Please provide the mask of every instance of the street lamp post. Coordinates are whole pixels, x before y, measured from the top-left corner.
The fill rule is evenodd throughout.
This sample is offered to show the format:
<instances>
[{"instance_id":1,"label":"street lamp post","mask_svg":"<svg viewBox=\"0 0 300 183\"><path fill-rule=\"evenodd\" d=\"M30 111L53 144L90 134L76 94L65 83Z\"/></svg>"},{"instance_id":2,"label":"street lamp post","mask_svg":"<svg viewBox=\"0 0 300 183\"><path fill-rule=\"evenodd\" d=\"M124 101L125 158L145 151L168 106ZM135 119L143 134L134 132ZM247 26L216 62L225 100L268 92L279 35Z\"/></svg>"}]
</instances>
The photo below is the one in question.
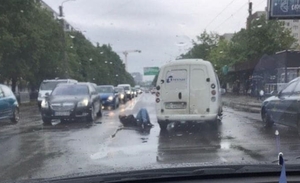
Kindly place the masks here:
<instances>
[{"instance_id":1,"label":"street lamp post","mask_svg":"<svg viewBox=\"0 0 300 183\"><path fill-rule=\"evenodd\" d=\"M69 69L68 56L66 50L66 44L67 46L65 35L65 20L62 18L64 17L63 10L63 4L69 1L76 1L74 0L67 0L63 1L59 7L59 17L61 18L60 21L63 31L62 39L63 47L63 57L64 67L66 68L66 72L64 74L68 79L69 77Z\"/></svg>"}]
</instances>

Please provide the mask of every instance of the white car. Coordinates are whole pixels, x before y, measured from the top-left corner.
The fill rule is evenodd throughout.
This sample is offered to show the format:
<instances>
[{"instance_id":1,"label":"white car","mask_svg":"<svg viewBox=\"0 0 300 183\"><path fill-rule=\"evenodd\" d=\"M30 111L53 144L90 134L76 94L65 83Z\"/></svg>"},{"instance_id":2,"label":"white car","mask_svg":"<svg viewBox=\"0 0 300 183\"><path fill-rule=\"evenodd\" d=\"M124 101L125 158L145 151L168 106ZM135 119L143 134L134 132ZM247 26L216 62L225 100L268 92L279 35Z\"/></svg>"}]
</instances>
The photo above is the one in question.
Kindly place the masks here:
<instances>
[{"instance_id":1,"label":"white car","mask_svg":"<svg viewBox=\"0 0 300 183\"><path fill-rule=\"evenodd\" d=\"M161 130L165 130L168 124L173 121L198 122L205 122L207 121L214 126L216 126L218 121L218 117L222 115L222 105L221 96L222 90L217 76L211 63L200 59L186 59L184 60L177 60L166 65L161 68L158 77L156 87L156 107L157 119L160 126Z\"/></svg>"},{"instance_id":2,"label":"white car","mask_svg":"<svg viewBox=\"0 0 300 183\"><path fill-rule=\"evenodd\" d=\"M78 81L77 80L69 79L53 79L51 80L44 80L40 85L38 96L38 105L39 109L41 107L41 103L45 97L46 93L51 94L52 90L56 87L57 84L62 83L78 83Z\"/></svg>"}]
</instances>

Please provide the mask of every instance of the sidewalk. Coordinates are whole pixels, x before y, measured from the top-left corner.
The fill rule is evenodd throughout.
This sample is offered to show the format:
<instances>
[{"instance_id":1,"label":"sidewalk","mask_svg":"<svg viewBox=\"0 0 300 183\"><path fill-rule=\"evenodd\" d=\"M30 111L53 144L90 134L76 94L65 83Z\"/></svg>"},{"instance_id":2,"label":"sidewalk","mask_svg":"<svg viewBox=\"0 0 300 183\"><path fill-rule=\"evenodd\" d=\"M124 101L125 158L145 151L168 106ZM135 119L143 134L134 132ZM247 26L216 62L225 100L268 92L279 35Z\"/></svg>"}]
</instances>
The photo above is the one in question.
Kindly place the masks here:
<instances>
[{"instance_id":1,"label":"sidewalk","mask_svg":"<svg viewBox=\"0 0 300 183\"><path fill-rule=\"evenodd\" d=\"M239 110L255 113L260 113L262 101L257 100L257 98L242 95L238 96L230 93L226 93L226 94L222 96L222 102L224 106L226 106Z\"/></svg>"}]
</instances>

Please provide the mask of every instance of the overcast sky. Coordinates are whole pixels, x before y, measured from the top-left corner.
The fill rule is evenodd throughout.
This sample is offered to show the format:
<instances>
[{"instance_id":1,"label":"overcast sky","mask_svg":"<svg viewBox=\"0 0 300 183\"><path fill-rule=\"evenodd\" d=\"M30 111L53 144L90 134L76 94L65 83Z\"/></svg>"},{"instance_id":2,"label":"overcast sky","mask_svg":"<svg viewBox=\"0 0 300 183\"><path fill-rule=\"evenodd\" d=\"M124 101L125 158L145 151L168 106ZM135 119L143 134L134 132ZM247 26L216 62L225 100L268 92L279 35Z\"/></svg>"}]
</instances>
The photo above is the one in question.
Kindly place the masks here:
<instances>
[{"instance_id":1,"label":"overcast sky","mask_svg":"<svg viewBox=\"0 0 300 183\"><path fill-rule=\"evenodd\" d=\"M78 0L67 2L63 4L65 17L68 22L74 27L84 32L87 38L94 43L98 42L101 44L111 44L114 50L124 59L124 57L121 52L127 50L134 50L138 49L142 51L141 53L129 53L128 58L128 68L129 72L143 72L143 67L160 66L184 52L191 47L191 40L205 30L216 32L220 34L236 32L245 27L248 13L248 0L145 0ZM253 4L253 12L264 10L268 0L252 0ZM54 9L58 11L58 7L64 0L43 0ZM153 77L146 77L143 79L150 79Z\"/></svg>"}]
</instances>

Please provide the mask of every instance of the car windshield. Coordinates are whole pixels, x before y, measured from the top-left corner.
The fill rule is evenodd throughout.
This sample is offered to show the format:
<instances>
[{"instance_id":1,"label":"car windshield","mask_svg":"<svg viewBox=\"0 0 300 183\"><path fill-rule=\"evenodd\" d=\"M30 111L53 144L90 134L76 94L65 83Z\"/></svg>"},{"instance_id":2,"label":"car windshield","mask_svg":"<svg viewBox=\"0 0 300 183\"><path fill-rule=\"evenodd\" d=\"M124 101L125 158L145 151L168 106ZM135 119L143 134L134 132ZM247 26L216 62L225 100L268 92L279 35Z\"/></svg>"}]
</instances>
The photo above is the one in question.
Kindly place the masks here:
<instances>
[{"instance_id":1,"label":"car windshield","mask_svg":"<svg viewBox=\"0 0 300 183\"><path fill-rule=\"evenodd\" d=\"M127 90L131 89L127 86L122 87L125 89L123 90Z\"/></svg>"},{"instance_id":2,"label":"car windshield","mask_svg":"<svg viewBox=\"0 0 300 183\"><path fill-rule=\"evenodd\" d=\"M93 175L101 177L113 173L120 177L132 175L132 179L138 178L132 172L141 171L145 179L155 176L165 177L177 175L168 172L175 169L180 173L188 175L211 173L222 173L213 168L220 167L226 169L235 165L275 166L279 169L283 167L278 165L278 154L282 152L286 166L295 165L300 168L300 0L30 0L0 0L0 182L37 182ZM198 168L192 173L180 170L187 167ZM165 175L160 175L156 169L166 169ZM244 168L251 173L253 169ZM263 172L261 167L255 170Z\"/></svg>"},{"instance_id":3,"label":"car windshield","mask_svg":"<svg viewBox=\"0 0 300 183\"><path fill-rule=\"evenodd\" d=\"M54 89L51 95L53 96L70 95L89 95L89 91L87 86L83 85L61 85L63 86L59 86Z\"/></svg>"},{"instance_id":4,"label":"car windshield","mask_svg":"<svg viewBox=\"0 0 300 183\"><path fill-rule=\"evenodd\" d=\"M112 87L97 87L96 89L98 93L113 93L113 91L114 91Z\"/></svg>"},{"instance_id":5,"label":"car windshield","mask_svg":"<svg viewBox=\"0 0 300 183\"><path fill-rule=\"evenodd\" d=\"M124 89L120 87L116 87L115 90L115 91L120 92L124 91Z\"/></svg>"},{"instance_id":6,"label":"car windshield","mask_svg":"<svg viewBox=\"0 0 300 183\"><path fill-rule=\"evenodd\" d=\"M42 82L40 88L40 90L53 90L56 86L57 84L62 83L66 83L66 81L51 81L47 82Z\"/></svg>"}]
</instances>

